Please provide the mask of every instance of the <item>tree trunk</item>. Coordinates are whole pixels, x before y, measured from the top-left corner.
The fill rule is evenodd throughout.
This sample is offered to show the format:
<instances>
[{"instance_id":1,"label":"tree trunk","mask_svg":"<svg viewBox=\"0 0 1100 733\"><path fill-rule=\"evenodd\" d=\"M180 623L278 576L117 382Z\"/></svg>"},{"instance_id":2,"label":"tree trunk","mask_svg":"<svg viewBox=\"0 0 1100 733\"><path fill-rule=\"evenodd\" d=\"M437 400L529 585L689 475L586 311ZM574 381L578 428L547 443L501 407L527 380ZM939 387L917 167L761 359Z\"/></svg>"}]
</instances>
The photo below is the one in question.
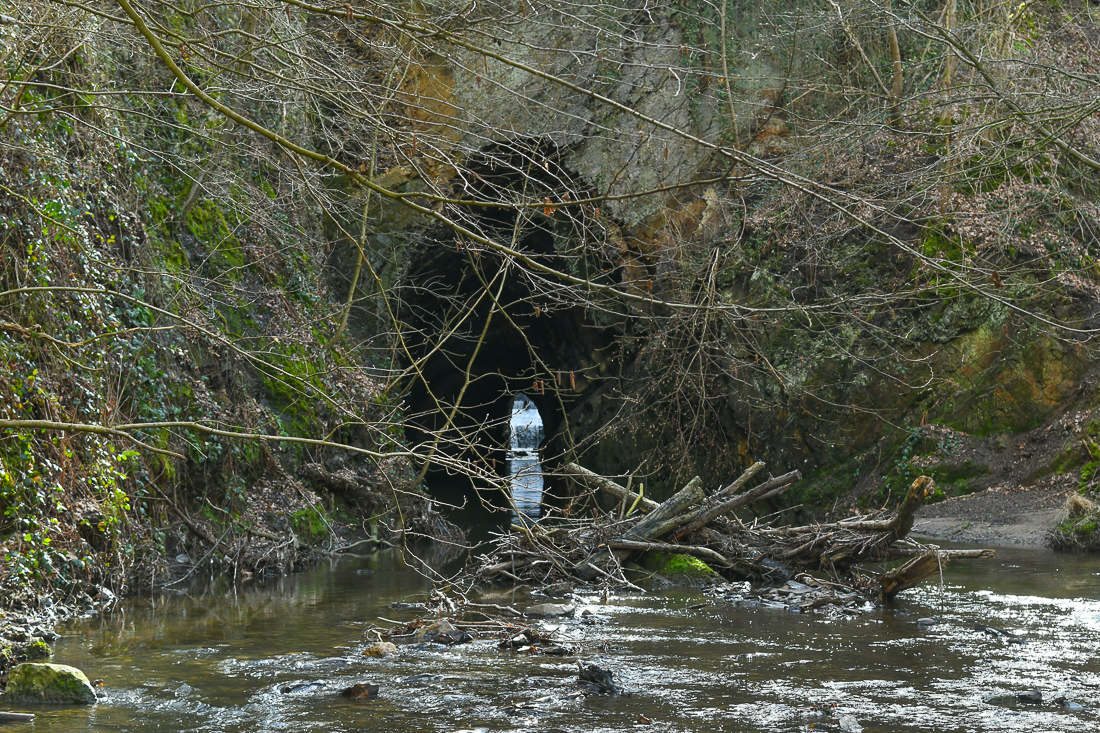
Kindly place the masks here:
<instances>
[{"instance_id":1,"label":"tree trunk","mask_svg":"<svg viewBox=\"0 0 1100 733\"><path fill-rule=\"evenodd\" d=\"M895 127L900 127L902 123L901 101L904 89L904 82L903 69L900 48L893 20L890 0L886 0L885 4L888 39L893 65L893 74L891 124Z\"/></svg>"}]
</instances>

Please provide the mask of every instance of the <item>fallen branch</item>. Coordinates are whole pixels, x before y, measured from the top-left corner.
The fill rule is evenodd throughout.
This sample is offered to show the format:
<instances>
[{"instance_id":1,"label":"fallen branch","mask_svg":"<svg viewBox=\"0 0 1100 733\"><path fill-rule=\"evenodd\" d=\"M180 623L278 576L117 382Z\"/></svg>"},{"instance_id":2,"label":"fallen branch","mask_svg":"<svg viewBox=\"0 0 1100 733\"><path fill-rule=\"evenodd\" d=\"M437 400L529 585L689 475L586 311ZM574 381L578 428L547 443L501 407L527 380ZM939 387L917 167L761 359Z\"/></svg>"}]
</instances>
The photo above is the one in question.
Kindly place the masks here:
<instances>
[{"instance_id":1,"label":"fallen branch","mask_svg":"<svg viewBox=\"0 0 1100 733\"><path fill-rule=\"evenodd\" d=\"M665 502L650 508L647 515L623 518L613 511L599 518L562 518L517 529L494 540L495 550L480 558L480 566L472 572L471 581L510 580L520 584L543 585L561 582L590 582L639 589L623 576L622 563L633 555L649 552L681 554L700 558L727 576L767 581L825 568L839 581L846 575L861 597L882 602L936 573L943 563L955 558L991 558L992 550L947 551L903 539L912 527L915 511L934 488L934 481L923 476L914 481L897 512L889 516L867 515L841 522L790 527L756 526L717 520L737 508L780 493L802 476L797 470L771 478L750 489L742 490L764 466L756 463L728 486L708 497L698 476ZM611 483L572 463L567 473L589 489ZM878 575L862 570L856 564L881 562L902 558L908 560L900 567ZM800 605L812 609L832 600Z\"/></svg>"},{"instance_id":2,"label":"fallen branch","mask_svg":"<svg viewBox=\"0 0 1100 733\"><path fill-rule=\"evenodd\" d=\"M559 472L564 475L576 480L583 485L593 491L602 491L632 504L637 501L638 509L644 513L650 513L659 506L657 502L639 495L606 478L599 475L575 463L568 463L560 468Z\"/></svg>"},{"instance_id":3,"label":"fallen branch","mask_svg":"<svg viewBox=\"0 0 1100 733\"><path fill-rule=\"evenodd\" d=\"M644 552L653 551L690 555L707 559L723 567L731 567L731 562L717 552L708 548L690 545L683 545L668 543L621 540L614 540L607 543L608 547L615 549L631 550Z\"/></svg>"},{"instance_id":4,"label":"fallen branch","mask_svg":"<svg viewBox=\"0 0 1100 733\"><path fill-rule=\"evenodd\" d=\"M751 502L777 495L787 488L793 482L801 479L801 473L797 470L764 482L745 493L734 497L709 509L701 510L691 519L689 524L677 536L685 536L703 527L715 519ZM757 463L745 473L751 475L755 473L754 468L764 465Z\"/></svg>"}]
</instances>

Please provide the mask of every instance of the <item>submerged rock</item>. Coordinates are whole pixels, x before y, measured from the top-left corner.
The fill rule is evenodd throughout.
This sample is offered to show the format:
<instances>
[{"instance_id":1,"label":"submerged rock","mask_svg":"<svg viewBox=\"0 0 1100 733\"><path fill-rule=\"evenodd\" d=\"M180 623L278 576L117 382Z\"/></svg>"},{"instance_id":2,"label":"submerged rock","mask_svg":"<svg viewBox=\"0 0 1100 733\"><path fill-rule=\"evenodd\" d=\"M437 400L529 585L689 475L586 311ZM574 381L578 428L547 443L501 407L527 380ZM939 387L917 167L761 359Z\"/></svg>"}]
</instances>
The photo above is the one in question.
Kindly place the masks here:
<instances>
[{"instance_id":1,"label":"submerged rock","mask_svg":"<svg viewBox=\"0 0 1100 733\"><path fill-rule=\"evenodd\" d=\"M544 603L528 607L525 611L524 615L531 618L553 618L569 616L573 616L576 610L573 605L561 604Z\"/></svg>"},{"instance_id":2,"label":"submerged rock","mask_svg":"<svg viewBox=\"0 0 1100 733\"><path fill-rule=\"evenodd\" d=\"M839 721L840 729L846 733L862 733L863 728L853 716L846 714L839 715Z\"/></svg>"},{"instance_id":3,"label":"submerged rock","mask_svg":"<svg viewBox=\"0 0 1100 733\"><path fill-rule=\"evenodd\" d=\"M1016 702L1031 704L1041 704L1042 700L1042 693L1037 690L1026 690L1015 695Z\"/></svg>"},{"instance_id":4,"label":"submerged rock","mask_svg":"<svg viewBox=\"0 0 1100 733\"><path fill-rule=\"evenodd\" d=\"M471 641L473 637L469 634L457 628L444 618L443 620L422 627L413 634L415 642L422 643L428 642L449 645L454 645Z\"/></svg>"},{"instance_id":5,"label":"submerged rock","mask_svg":"<svg viewBox=\"0 0 1100 733\"><path fill-rule=\"evenodd\" d=\"M15 702L65 703L72 704L91 704L97 701L96 693L87 677L81 670L67 665L44 663L26 663L15 666L10 672L5 697L8 701Z\"/></svg>"},{"instance_id":6,"label":"submerged rock","mask_svg":"<svg viewBox=\"0 0 1100 733\"><path fill-rule=\"evenodd\" d=\"M395 644L388 642L379 642L364 650L363 655L371 657L388 657L396 655L399 651Z\"/></svg>"},{"instance_id":7,"label":"submerged rock","mask_svg":"<svg viewBox=\"0 0 1100 733\"><path fill-rule=\"evenodd\" d=\"M578 679L579 684L587 690L614 695L622 694L613 679L614 673L609 670L605 670L594 664L584 664L578 661L579 674Z\"/></svg>"},{"instance_id":8,"label":"submerged rock","mask_svg":"<svg viewBox=\"0 0 1100 733\"><path fill-rule=\"evenodd\" d=\"M379 684L367 683L358 683L343 690L340 694L353 700L366 700L377 696L380 688Z\"/></svg>"}]
</instances>

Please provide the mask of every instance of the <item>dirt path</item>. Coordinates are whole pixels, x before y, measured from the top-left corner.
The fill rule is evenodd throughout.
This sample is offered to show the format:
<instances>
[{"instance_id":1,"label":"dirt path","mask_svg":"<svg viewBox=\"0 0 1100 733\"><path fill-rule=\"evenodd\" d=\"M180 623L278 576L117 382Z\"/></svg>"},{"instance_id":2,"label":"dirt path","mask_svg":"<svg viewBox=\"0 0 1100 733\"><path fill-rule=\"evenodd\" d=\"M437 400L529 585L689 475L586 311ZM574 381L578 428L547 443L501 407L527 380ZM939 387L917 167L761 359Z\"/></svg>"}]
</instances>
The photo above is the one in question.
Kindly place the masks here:
<instances>
[{"instance_id":1,"label":"dirt path","mask_svg":"<svg viewBox=\"0 0 1100 733\"><path fill-rule=\"evenodd\" d=\"M1062 517L1068 489L1057 477L1050 481L1026 488L992 487L984 491L922 507L918 512L912 535L923 538L1001 545L1042 546L1049 531L1055 527Z\"/></svg>"}]
</instances>

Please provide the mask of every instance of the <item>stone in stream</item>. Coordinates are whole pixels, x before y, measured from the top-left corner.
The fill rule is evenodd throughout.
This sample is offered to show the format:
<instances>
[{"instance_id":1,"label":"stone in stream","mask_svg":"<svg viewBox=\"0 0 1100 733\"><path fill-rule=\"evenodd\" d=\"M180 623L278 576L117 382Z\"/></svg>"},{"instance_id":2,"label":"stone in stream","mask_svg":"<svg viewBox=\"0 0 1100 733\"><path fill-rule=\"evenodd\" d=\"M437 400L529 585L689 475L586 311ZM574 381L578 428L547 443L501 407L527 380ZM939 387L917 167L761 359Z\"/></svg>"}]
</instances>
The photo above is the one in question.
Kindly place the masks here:
<instances>
[{"instance_id":1,"label":"stone in stream","mask_svg":"<svg viewBox=\"0 0 1100 733\"><path fill-rule=\"evenodd\" d=\"M917 623L918 627L923 628L939 625L942 622L937 618L931 617L929 618L922 618L918 619Z\"/></svg>"},{"instance_id":2,"label":"stone in stream","mask_svg":"<svg viewBox=\"0 0 1100 733\"><path fill-rule=\"evenodd\" d=\"M1016 701L1016 697L1014 694L996 693L992 693L983 696L982 701L987 704L1002 706L1010 704Z\"/></svg>"},{"instance_id":3,"label":"stone in stream","mask_svg":"<svg viewBox=\"0 0 1100 733\"><path fill-rule=\"evenodd\" d=\"M643 567L650 572L656 573L673 585L678 585L698 587L718 578L717 573L705 563L697 558L689 555L675 553L655 552L649 552L644 555L642 563Z\"/></svg>"},{"instance_id":4,"label":"stone in stream","mask_svg":"<svg viewBox=\"0 0 1100 733\"><path fill-rule=\"evenodd\" d=\"M524 615L531 618L554 618L574 615L576 609L573 605L561 604L544 603L528 607L525 611Z\"/></svg>"},{"instance_id":5,"label":"stone in stream","mask_svg":"<svg viewBox=\"0 0 1100 733\"><path fill-rule=\"evenodd\" d=\"M380 688L379 684L367 683L358 683L345 689L341 693L343 696L356 701L370 699L377 696Z\"/></svg>"},{"instance_id":6,"label":"stone in stream","mask_svg":"<svg viewBox=\"0 0 1100 733\"><path fill-rule=\"evenodd\" d=\"M364 656L375 657L388 657L396 655L399 652L397 646L389 642L379 642L374 644L363 652Z\"/></svg>"},{"instance_id":7,"label":"stone in stream","mask_svg":"<svg viewBox=\"0 0 1100 733\"><path fill-rule=\"evenodd\" d=\"M1027 690L1022 692L1016 693L1015 698L1017 702L1031 704L1041 704L1042 700L1042 694L1039 690Z\"/></svg>"},{"instance_id":8,"label":"stone in stream","mask_svg":"<svg viewBox=\"0 0 1100 733\"><path fill-rule=\"evenodd\" d=\"M1082 712L1090 710L1090 707L1068 700L1063 696L1062 696L1054 700L1054 703L1059 705L1064 709L1071 712Z\"/></svg>"},{"instance_id":9,"label":"stone in stream","mask_svg":"<svg viewBox=\"0 0 1100 733\"><path fill-rule=\"evenodd\" d=\"M413 634L416 642L422 643L426 642L442 644L450 646L471 641L473 637L469 634L457 628L445 619L422 627Z\"/></svg>"},{"instance_id":10,"label":"stone in stream","mask_svg":"<svg viewBox=\"0 0 1100 733\"><path fill-rule=\"evenodd\" d=\"M591 691L615 695L621 694L614 682L614 673L603 669L594 664L584 664L578 661L577 663L579 670L578 682L584 688Z\"/></svg>"},{"instance_id":11,"label":"stone in stream","mask_svg":"<svg viewBox=\"0 0 1100 733\"><path fill-rule=\"evenodd\" d=\"M46 663L26 663L15 666L10 672L5 697L6 701L17 702L88 704L96 703L97 697L91 683L82 671L72 666Z\"/></svg>"},{"instance_id":12,"label":"stone in stream","mask_svg":"<svg viewBox=\"0 0 1100 733\"><path fill-rule=\"evenodd\" d=\"M279 688L280 693L285 694L294 694L314 691L324 688L325 683L320 681L312 682L292 683L284 685Z\"/></svg>"},{"instance_id":13,"label":"stone in stream","mask_svg":"<svg viewBox=\"0 0 1100 733\"><path fill-rule=\"evenodd\" d=\"M853 716L846 714L841 714L839 717L839 721L840 729L848 733L862 733L863 729L857 720Z\"/></svg>"}]
</instances>

